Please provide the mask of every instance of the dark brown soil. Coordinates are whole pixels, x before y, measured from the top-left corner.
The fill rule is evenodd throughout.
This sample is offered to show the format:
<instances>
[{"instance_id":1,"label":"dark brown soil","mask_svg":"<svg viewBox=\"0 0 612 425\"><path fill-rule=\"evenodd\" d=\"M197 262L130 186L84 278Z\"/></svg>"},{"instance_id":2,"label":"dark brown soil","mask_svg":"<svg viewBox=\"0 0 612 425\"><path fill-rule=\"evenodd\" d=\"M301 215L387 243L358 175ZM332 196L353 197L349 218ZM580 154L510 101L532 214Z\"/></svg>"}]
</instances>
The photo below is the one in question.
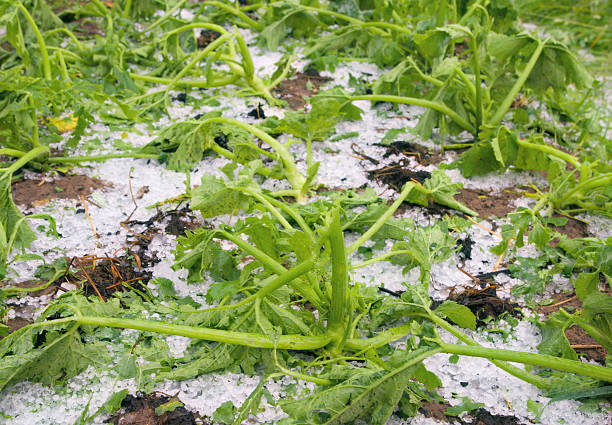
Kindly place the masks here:
<instances>
[{"instance_id":1,"label":"dark brown soil","mask_svg":"<svg viewBox=\"0 0 612 425\"><path fill-rule=\"evenodd\" d=\"M17 181L12 184L12 193L13 199L16 204L30 208L43 205L54 199L78 199L82 196L88 196L96 190L106 188L111 186L109 183L83 175L73 175L69 176L56 176L52 182L47 182L43 180L29 179L25 179Z\"/></svg>"},{"instance_id":2,"label":"dark brown soil","mask_svg":"<svg viewBox=\"0 0 612 425\"><path fill-rule=\"evenodd\" d=\"M448 416L443 413L451 406L446 403L426 402L422 402L419 412L423 414L427 417L433 418L440 421L451 423L479 425L518 425L521 423L518 418L513 416L499 415L493 415L486 410L481 408L468 414L472 419L468 422L458 417Z\"/></svg>"},{"instance_id":3,"label":"dark brown soil","mask_svg":"<svg viewBox=\"0 0 612 425\"><path fill-rule=\"evenodd\" d=\"M567 223L563 226L559 226L557 227L551 226L551 229L567 236L570 238L580 238L592 236L591 235L588 230L588 225L582 221L573 218L567 217L563 217L567 219ZM559 217L561 216L555 215L553 217Z\"/></svg>"},{"instance_id":4,"label":"dark brown soil","mask_svg":"<svg viewBox=\"0 0 612 425\"><path fill-rule=\"evenodd\" d=\"M587 359L596 361L601 364L605 364L605 360L607 352L604 348L581 328L577 326L573 326L565 331L566 337L574 350L579 353L584 355ZM562 293L551 296L555 301L552 305L540 306L536 311L541 314L546 318L561 308L570 311L582 308L582 303L578 297L573 293ZM598 346L598 348L585 348L583 347Z\"/></svg>"},{"instance_id":5,"label":"dark brown soil","mask_svg":"<svg viewBox=\"0 0 612 425\"><path fill-rule=\"evenodd\" d=\"M175 397L171 397L156 392L148 395L139 392L136 396L128 394L122 402L122 409L110 418L109 422L115 425L196 425L196 417L193 412L189 411L184 407L180 406L171 411L164 412L160 415L155 414L155 409L163 405L175 401L179 400Z\"/></svg>"},{"instance_id":6,"label":"dark brown soil","mask_svg":"<svg viewBox=\"0 0 612 425\"><path fill-rule=\"evenodd\" d=\"M332 80L327 77L322 77L318 75L311 75L312 73L297 73L290 79L286 79L274 89L274 91L280 99L286 101L291 109L296 110L303 108L307 103L306 98L310 97L317 93L320 86Z\"/></svg>"},{"instance_id":7,"label":"dark brown soil","mask_svg":"<svg viewBox=\"0 0 612 425\"><path fill-rule=\"evenodd\" d=\"M89 256L77 258L76 257L71 260L72 267L75 271L71 276L67 278L70 282L82 287L86 296L95 296L106 301L115 291L123 291L136 290L146 294L145 286L151 277L151 273L143 271L139 256L135 256L128 257L101 257Z\"/></svg>"},{"instance_id":8,"label":"dark brown soil","mask_svg":"<svg viewBox=\"0 0 612 425\"><path fill-rule=\"evenodd\" d=\"M438 403L433 401L431 402L422 402L420 407L419 412L423 414L427 417L433 418L439 421L450 422L451 417L445 415L444 413L450 406L450 404L444 403Z\"/></svg>"},{"instance_id":9,"label":"dark brown soil","mask_svg":"<svg viewBox=\"0 0 612 425\"><path fill-rule=\"evenodd\" d=\"M499 415L493 415L486 410L482 408L470 414L474 419L471 423L473 425L518 425L522 422L519 419L513 416Z\"/></svg>"},{"instance_id":10,"label":"dark brown soil","mask_svg":"<svg viewBox=\"0 0 612 425\"><path fill-rule=\"evenodd\" d=\"M432 150L416 143L411 143L404 141L396 141L387 146L387 149L382 158L386 158L392 155L403 155L413 157L422 165L427 165L431 164L436 165L442 162L446 158L440 151Z\"/></svg>"},{"instance_id":11,"label":"dark brown soil","mask_svg":"<svg viewBox=\"0 0 612 425\"><path fill-rule=\"evenodd\" d=\"M499 193L493 194L489 191L473 189L460 189L458 194L454 197L457 201L461 202L477 212L481 218L490 218L494 217L503 218L509 213L514 211L517 208L511 204L512 201L521 197L521 194L511 189L505 190Z\"/></svg>"}]
</instances>

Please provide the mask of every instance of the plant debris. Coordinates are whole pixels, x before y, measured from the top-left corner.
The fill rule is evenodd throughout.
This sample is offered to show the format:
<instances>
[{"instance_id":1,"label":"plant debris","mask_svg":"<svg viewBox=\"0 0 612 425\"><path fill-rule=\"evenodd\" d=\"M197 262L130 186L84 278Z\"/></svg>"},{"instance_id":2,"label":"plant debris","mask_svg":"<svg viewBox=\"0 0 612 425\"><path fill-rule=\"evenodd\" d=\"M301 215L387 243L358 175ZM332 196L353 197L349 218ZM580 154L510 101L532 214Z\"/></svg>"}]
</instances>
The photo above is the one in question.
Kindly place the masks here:
<instances>
[{"instance_id":1,"label":"plant debris","mask_svg":"<svg viewBox=\"0 0 612 425\"><path fill-rule=\"evenodd\" d=\"M113 425L194 425L198 424L196 415L192 412L186 409L176 396L173 397L157 392L149 394L137 393L136 396L129 394L124 398L121 404L121 410L113 415L109 420Z\"/></svg>"}]
</instances>

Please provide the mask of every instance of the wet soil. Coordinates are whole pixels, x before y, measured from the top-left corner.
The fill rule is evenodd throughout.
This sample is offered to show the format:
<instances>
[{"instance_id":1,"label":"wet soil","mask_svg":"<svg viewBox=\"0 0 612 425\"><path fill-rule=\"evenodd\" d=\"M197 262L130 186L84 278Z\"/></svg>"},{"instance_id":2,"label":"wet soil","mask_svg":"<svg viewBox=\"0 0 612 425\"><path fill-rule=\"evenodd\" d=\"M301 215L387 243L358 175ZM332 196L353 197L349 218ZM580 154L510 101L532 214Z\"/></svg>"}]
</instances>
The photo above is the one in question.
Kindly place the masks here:
<instances>
[{"instance_id":1,"label":"wet soil","mask_svg":"<svg viewBox=\"0 0 612 425\"><path fill-rule=\"evenodd\" d=\"M110 183L82 175L72 175L68 176L56 176L51 183L44 180L32 179L24 179L17 181L12 184L12 194L15 204L30 208L44 205L51 200L58 199L80 199L81 196L87 197L96 190L112 187Z\"/></svg>"},{"instance_id":2,"label":"wet soil","mask_svg":"<svg viewBox=\"0 0 612 425\"><path fill-rule=\"evenodd\" d=\"M492 193L491 191L475 189L465 189L460 189L455 199L463 203L477 212L481 218L492 218L494 217L501 218L505 217L508 213L515 211L516 206L511 202L521 197L521 194L513 189L508 189L504 190L499 193Z\"/></svg>"},{"instance_id":3,"label":"wet soil","mask_svg":"<svg viewBox=\"0 0 612 425\"><path fill-rule=\"evenodd\" d=\"M331 78L319 76L317 72L296 73L291 79L287 79L281 82L274 90L280 99L286 101L291 109L296 110L303 108L307 103L307 98L312 96L317 93L320 87L331 80Z\"/></svg>"},{"instance_id":4,"label":"wet soil","mask_svg":"<svg viewBox=\"0 0 612 425\"><path fill-rule=\"evenodd\" d=\"M197 419L193 412L187 410L177 398L155 392L148 395L139 392L136 396L128 394L121 403L122 409L108 420L114 425L195 425ZM168 406L172 403L177 403L178 407L170 411L166 411L159 415L154 411L161 406Z\"/></svg>"},{"instance_id":5,"label":"wet soil","mask_svg":"<svg viewBox=\"0 0 612 425\"><path fill-rule=\"evenodd\" d=\"M551 229L569 237L570 238L580 238L592 236L588 230L588 225L584 222L577 219L572 218L568 217L563 217L567 219L567 223L562 226L551 226ZM558 217L562 217L556 214L552 216L556 218ZM556 246L555 241L553 241L553 246Z\"/></svg>"}]
</instances>

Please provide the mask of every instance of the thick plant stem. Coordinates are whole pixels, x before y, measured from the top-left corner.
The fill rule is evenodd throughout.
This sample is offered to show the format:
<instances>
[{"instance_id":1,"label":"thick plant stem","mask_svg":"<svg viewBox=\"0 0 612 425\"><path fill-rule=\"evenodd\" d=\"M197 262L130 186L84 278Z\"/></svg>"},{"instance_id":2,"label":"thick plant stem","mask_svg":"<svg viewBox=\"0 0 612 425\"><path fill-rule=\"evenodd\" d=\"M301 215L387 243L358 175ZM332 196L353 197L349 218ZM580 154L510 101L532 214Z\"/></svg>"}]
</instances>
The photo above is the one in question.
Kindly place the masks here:
<instances>
[{"instance_id":1,"label":"thick plant stem","mask_svg":"<svg viewBox=\"0 0 612 425\"><path fill-rule=\"evenodd\" d=\"M548 379L537 376L515 366L499 360L489 360L495 365L506 372L541 389L546 389L550 388L550 382ZM435 314L430 312L429 314L422 316L431 320L466 344L471 346L480 347L480 345L470 337Z\"/></svg>"},{"instance_id":2,"label":"thick plant stem","mask_svg":"<svg viewBox=\"0 0 612 425\"><path fill-rule=\"evenodd\" d=\"M234 344L256 348L272 348L298 350L313 350L324 347L331 341L332 337L328 334L313 336L291 335L283 335L274 340L268 336L263 334L213 329L172 324L154 321L105 317L83 316L69 318L78 324L121 328L126 329L133 329L169 335L175 335L216 342ZM50 320L49 324L55 322Z\"/></svg>"},{"instance_id":3,"label":"thick plant stem","mask_svg":"<svg viewBox=\"0 0 612 425\"><path fill-rule=\"evenodd\" d=\"M497 127L501 122L501 121L512 104L516 96L523 86L537 62L541 54L546 43L546 41L538 41L538 45L532 56L519 77L509 92L499 106L495 114L486 124L489 127Z\"/></svg>"},{"instance_id":4,"label":"thick plant stem","mask_svg":"<svg viewBox=\"0 0 612 425\"><path fill-rule=\"evenodd\" d=\"M477 129L457 113L442 102L435 101L419 98L389 95L361 95L359 96L352 96L348 99L352 100L350 101L361 100L380 101L385 102L402 103L420 106L435 110L444 114L450 118L463 129L473 134L476 134Z\"/></svg>"},{"instance_id":5,"label":"thick plant stem","mask_svg":"<svg viewBox=\"0 0 612 425\"><path fill-rule=\"evenodd\" d=\"M328 330L340 338L344 335L345 327L347 300L347 287L348 283L347 262L344 239L340 224L339 211L335 210L332 214L329 233L329 237L331 252L331 260L332 270L331 283L332 287L330 312L327 324ZM336 341L337 345L341 341Z\"/></svg>"},{"instance_id":6,"label":"thick plant stem","mask_svg":"<svg viewBox=\"0 0 612 425\"><path fill-rule=\"evenodd\" d=\"M517 139L517 143L518 145L526 148L535 150L554 156L563 160L567 162L577 169L581 168L581 163L572 155L555 148L547 144L537 144L531 143L521 139Z\"/></svg>"},{"instance_id":7,"label":"thick plant stem","mask_svg":"<svg viewBox=\"0 0 612 425\"><path fill-rule=\"evenodd\" d=\"M515 362L568 372L590 377L601 381L612 382L612 368L600 366L573 360L565 359L548 355L515 351L511 350L497 349L481 347L441 343L440 346L444 352L454 354L485 358L492 360L501 360Z\"/></svg>"},{"instance_id":8,"label":"thick plant stem","mask_svg":"<svg viewBox=\"0 0 612 425\"><path fill-rule=\"evenodd\" d=\"M48 154L49 150L47 146L38 146L23 155L10 166L4 170L0 170L0 173L5 174L11 175L25 165L30 161L37 157L41 155Z\"/></svg>"},{"instance_id":9,"label":"thick plant stem","mask_svg":"<svg viewBox=\"0 0 612 425\"><path fill-rule=\"evenodd\" d=\"M470 39L471 49L473 53L474 71L475 104L475 116L476 120L475 127L476 132L475 135L477 138L482 124L483 115L482 94L482 88L480 72L480 65L478 51L478 46L474 35Z\"/></svg>"},{"instance_id":10,"label":"thick plant stem","mask_svg":"<svg viewBox=\"0 0 612 425\"><path fill-rule=\"evenodd\" d=\"M265 27L261 24L251 19L245 13L238 9L227 4L217 1L207 1L206 4L207 5L215 6L226 11L227 12L239 18L250 27L256 31L261 32Z\"/></svg>"},{"instance_id":11,"label":"thick plant stem","mask_svg":"<svg viewBox=\"0 0 612 425\"><path fill-rule=\"evenodd\" d=\"M399 196L387 210L384 214L380 216L378 220L356 241L347 248L346 252L348 256L355 251L375 234L393 214L399 207L409 194L415 185L414 183L408 181L404 186Z\"/></svg>"},{"instance_id":12,"label":"thick plant stem","mask_svg":"<svg viewBox=\"0 0 612 425\"><path fill-rule=\"evenodd\" d=\"M19 1L16 3L16 7L22 12L26 19L29 23L37 39L41 53L43 69L43 74L45 79L49 80L52 78L50 62L47 49L46 44L42 35L37 25L25 6Z\"/></svg>"},{"instance_id":13,"label":"thick plant stem","mask_svg":"<svg viewBox=\"0 0 612 425\"><path fill-rule=\"evenodd\" d=\"M72 163L89 162L104 161L108 159L128 158L139 159L156 159L160 156L155 154L137 153L119 153L115 154L110 154L87 156L56 157L52 157L48 158L47 163Z\"/></svg>"}]
</instances>

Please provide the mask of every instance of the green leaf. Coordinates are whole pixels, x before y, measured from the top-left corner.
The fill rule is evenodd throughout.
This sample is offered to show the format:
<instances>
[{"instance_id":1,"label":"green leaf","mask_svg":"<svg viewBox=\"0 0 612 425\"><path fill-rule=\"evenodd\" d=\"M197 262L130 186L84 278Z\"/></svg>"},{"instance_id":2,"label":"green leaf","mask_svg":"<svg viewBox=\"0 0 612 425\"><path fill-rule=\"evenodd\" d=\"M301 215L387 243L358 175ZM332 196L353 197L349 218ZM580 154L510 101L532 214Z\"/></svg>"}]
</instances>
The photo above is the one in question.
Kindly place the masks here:
<instances>
[{"instance_id":1,"label":"green leaf","mask_svg":"<svg viewBox=\"0 0 612 425\"><path fill-rule=\"evenodd\" d=\"M121 404L127 395L129 390L123 389L112 394L103 405L103 409L109 414L113 414L114 413L121 408Z\"/></svg>"},{"instance_id":2,"label":"green leaf","mask_svg":"<svg viewBox=\"0 0 612 425\"><path fill-rule=\"evenodd\" d=\"M313 423L325 423L326 425L350 423L358 418L372 425L384 425L396 407L413 373L415 366L407 368L398 368L388 372L379 370L354 370L352 376L340 383L328 389L320 391L300 400L280 402L283 410L295 418Z\"/></svg>"},{"instance_id":3,"label":"green leaf","mask_svg":"<svg viewBox=\"0 0 612 425\"><path fill-rule=\"evenodd\" d=\"M167 412L172 412L178 408L184 406L184 404L177 399L173 399L155 408L155 415L160 416Z\"/></svg>"},{"instance_id":4,"label":"green leaf","mask_svg":"<svg viewBox=\"0 0 612 425\"><path fill-rule=\"evenodd\" d=\"M539 322L538 324L542 332L542 342L538 345L539 353L575 360L579 360L576 353L570 346L570 344L565 335L565 330L572 325L572 320L564 316L559 313L555 313L548 318L545 322Z\"/></svg>"},{"instance_id":5,"label":"green leaf","mask_svg":"<svg viewBox=\"0 0 612 425\"><path fill-rule=\"evenodd\" d=\"M200 186L194 188L191 192L191 200L190 205L193 210L199 210L204 218L209 218L224 214L231 214L240 209L248 207L248 199L239 192L230 187L224 180L211 175L203 175Z\"/></svg>"},{"instance_id":6,"label":"green leaf","mask_svg":"<svg viewBox=\"0 0 612 425\"><path fill-rule=\"evenodd\" d=\"M461 327L475 330L476 324L476 318L469 308L454 301L446 300L434 311L442 317L446 317Z\"/></svg>"},{"instance_id":7,"label":"green leaf","mask_svg":"<svg viewBox=\"0 0 612 425\"><path fill-rule=\"evenodd\" d=\"M231 401L226 401L214 411L213 416L213 421L218 422L225 424L231 424L234 422L234 418L236 414L236 410L237 410Z\"/></svg>"},{"instance_id":8,"label":"green leaf","mask_svg":"<svg viewBox=\"0 0 612 425\"><path fill-rule=\"evenodd\" d=\"M448 407L446 411L445 410L445 415L452 416L458 416L464 412L468 412L484 407L484 403L477 403L473 402L470 398L466 397L460 397L461 400L461 404L454 406Z\"/></svg>"},{"instance_id":9,"label":"green leaf","mask_svg":"<svg viewBox=\"0 0 612 425\"><path fill-rule=\"evenodd\" d=\"M7 242L15 234L14 242L12 246L4 247L0 247L0 252L5 249L9 250L14 249L20 250L28 248L32 242L36 239L36 236L25 221L23 214L19 210L13 202L11 194L11 177L5 174L0 174L0 209L3 213L0 219L0 227L6 236Z\"/></svg>"}]
</instances>

